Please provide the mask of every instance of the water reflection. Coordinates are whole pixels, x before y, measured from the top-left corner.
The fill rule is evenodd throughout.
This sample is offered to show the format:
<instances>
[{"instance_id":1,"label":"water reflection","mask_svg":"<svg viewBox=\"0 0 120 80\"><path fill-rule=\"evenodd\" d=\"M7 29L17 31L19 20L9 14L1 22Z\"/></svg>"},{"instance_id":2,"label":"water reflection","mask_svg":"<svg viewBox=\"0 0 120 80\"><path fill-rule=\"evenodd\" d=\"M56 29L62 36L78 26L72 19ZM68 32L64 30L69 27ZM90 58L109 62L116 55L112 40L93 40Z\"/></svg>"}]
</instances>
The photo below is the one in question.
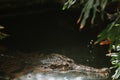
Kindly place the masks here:
<instances>
[{"instance_id":1,"label":"water reflection","mask_svg":"<svg viewBox=\"0 0 120 80\"><path fill-rule=\"evenodd\" d=\"M107 80L107 76L105 77L103 77L99 75L92 73L88 74L90 73L73 72L75 71L71 72L69 72L63 73L53 72L39 73L33 73L35 72L29 73L27 74L13 80Z\"/></svg>"}]
</instances>

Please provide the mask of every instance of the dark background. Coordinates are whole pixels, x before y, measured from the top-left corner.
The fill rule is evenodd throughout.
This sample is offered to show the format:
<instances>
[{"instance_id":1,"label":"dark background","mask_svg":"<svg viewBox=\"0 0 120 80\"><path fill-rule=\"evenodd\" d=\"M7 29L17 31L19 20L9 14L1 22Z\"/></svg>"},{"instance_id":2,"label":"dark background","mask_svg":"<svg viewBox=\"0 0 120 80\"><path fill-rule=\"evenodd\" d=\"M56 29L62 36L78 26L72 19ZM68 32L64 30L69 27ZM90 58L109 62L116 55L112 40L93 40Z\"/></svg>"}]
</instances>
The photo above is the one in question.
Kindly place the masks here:
<instances>
[{"instance_id":1,"label":"dark background","mask_svg":"<svg viewBox=\"0 0 120 80\"><path fill-rule=\"evenodd\" d=\"M109 58L104 55L107 53L107 46L92 45L97 38L98 33L105 28L106 24L101 21L99 17L98 16L96 20L95 21L94 27L90 25L89 19L87 22L88 22L85 27L82 31L79 30L79 26L76 22L80 14L81 7L73 7L68 10L62 11L63 2L65 2L66 1L42 0L18 0L20 1L12 0L0 0L0 24L4 26L6 27L3 31L3 32L8 33L10 36L0 41L0 44L5 46L8 47L17 49L21 51L26 52L41 51L41 53L54 53L54 52L58 53L63 54L76 60L76 62L96 67L108 67L110 64ZM92 44L89 42L93 41Z\"/></svg>"}]
</instances>

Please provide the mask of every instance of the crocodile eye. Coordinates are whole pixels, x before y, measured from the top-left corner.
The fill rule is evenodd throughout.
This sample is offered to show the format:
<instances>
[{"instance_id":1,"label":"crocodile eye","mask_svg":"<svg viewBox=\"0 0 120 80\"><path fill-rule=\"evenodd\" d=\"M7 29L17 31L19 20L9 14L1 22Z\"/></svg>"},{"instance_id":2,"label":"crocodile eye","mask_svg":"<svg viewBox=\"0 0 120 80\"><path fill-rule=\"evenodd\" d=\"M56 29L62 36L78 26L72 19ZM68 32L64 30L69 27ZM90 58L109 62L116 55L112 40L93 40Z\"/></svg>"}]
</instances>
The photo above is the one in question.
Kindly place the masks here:
<instances>
[{"instance_id":1,"label":"crocodile eye","mask_svg":"<svg viewBox=\"0 0 120 80\"><path fill-rule=\"evenodd\" d=\"M66 62L73 63L73 61L71 60L66 60L68 61Z\"/></svg>"},{"instance_id":2,"label":"crocodile eye","mask_svg":"<svg viewBox=\"0 0 120 80\"><path fill-rule=\"evenodd\" d=\"M32 79L32 74L28 74L27 77L28 80Z\"/></svg>"}]
</instances>

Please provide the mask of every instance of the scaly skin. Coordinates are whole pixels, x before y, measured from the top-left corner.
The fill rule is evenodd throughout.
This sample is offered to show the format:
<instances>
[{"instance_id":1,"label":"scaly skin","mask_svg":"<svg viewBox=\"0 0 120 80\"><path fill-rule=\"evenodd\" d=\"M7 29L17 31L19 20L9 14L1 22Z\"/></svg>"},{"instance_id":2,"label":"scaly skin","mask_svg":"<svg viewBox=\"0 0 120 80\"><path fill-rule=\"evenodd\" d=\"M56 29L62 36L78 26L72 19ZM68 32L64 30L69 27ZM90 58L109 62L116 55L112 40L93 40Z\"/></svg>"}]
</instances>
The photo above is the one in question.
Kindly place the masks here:
<instances>
[{"instance_id":1,"label":"scaly skin","mask_svg":"<svg viewBox=\"0 0 120 80\"><path fill-rule=\"evenodd\" d=\"M90 74L93 73L97 74L103 77L107 75L108 75L109 71L109 69L108 68L98 69L91 67L78 64L75 64L74 60L71 59L63 55L57 54L58 53L46 54L41 54L40 52L26 53L21 52L17 51L15 52L11 52L4 50L3 52L1 49L0 54L1 54L0 59L0 72L4 72L7 75L13 79L16 78L18 78L25 75L27 73L33 73L35 74L43 72L59 72L57 73L64 72L68 72L72 71L84 73Z\"/></svg>"}]
</instances>

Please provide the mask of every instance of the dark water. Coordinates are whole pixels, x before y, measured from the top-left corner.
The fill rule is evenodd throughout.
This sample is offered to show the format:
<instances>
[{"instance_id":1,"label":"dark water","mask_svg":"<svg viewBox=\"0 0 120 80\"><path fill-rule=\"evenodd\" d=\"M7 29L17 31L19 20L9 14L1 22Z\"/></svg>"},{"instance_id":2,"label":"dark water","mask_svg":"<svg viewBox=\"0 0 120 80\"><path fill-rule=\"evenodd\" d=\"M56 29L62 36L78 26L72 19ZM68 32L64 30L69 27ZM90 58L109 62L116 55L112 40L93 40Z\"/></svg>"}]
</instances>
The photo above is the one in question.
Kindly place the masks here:
<instances>
[{"instance_id":1,"label":"dark water","mask_svg":"<svg viewBox=\"0 0 120 80\"><path fill-rule=\"evenodd\" d=\"M77 19L79 15L78 12L79 11L65 11L50 9L52 10L45 10L45 12L36 13L32 14L22 15L6 17L1 19L0 22L1 25L5 26L5 32L7 32L10 36L7 38L1 41L0 42L1 45L5 45L5 46L17 49L24 52L39 51L42 53L51 53L55 52L61 54L63 54L73 59L78 63L80 63L86 65L92 66L97 68L108 67L110 66L110 59L104 55L107 53L107 46L105 46L93 45L93 44L96 39L96 37L99 32L101 28L90 28L89 24L86 26L89 28L85 28L83 31L79 31L79 25L76 24Z\"/></svg>"}]
</instances>

